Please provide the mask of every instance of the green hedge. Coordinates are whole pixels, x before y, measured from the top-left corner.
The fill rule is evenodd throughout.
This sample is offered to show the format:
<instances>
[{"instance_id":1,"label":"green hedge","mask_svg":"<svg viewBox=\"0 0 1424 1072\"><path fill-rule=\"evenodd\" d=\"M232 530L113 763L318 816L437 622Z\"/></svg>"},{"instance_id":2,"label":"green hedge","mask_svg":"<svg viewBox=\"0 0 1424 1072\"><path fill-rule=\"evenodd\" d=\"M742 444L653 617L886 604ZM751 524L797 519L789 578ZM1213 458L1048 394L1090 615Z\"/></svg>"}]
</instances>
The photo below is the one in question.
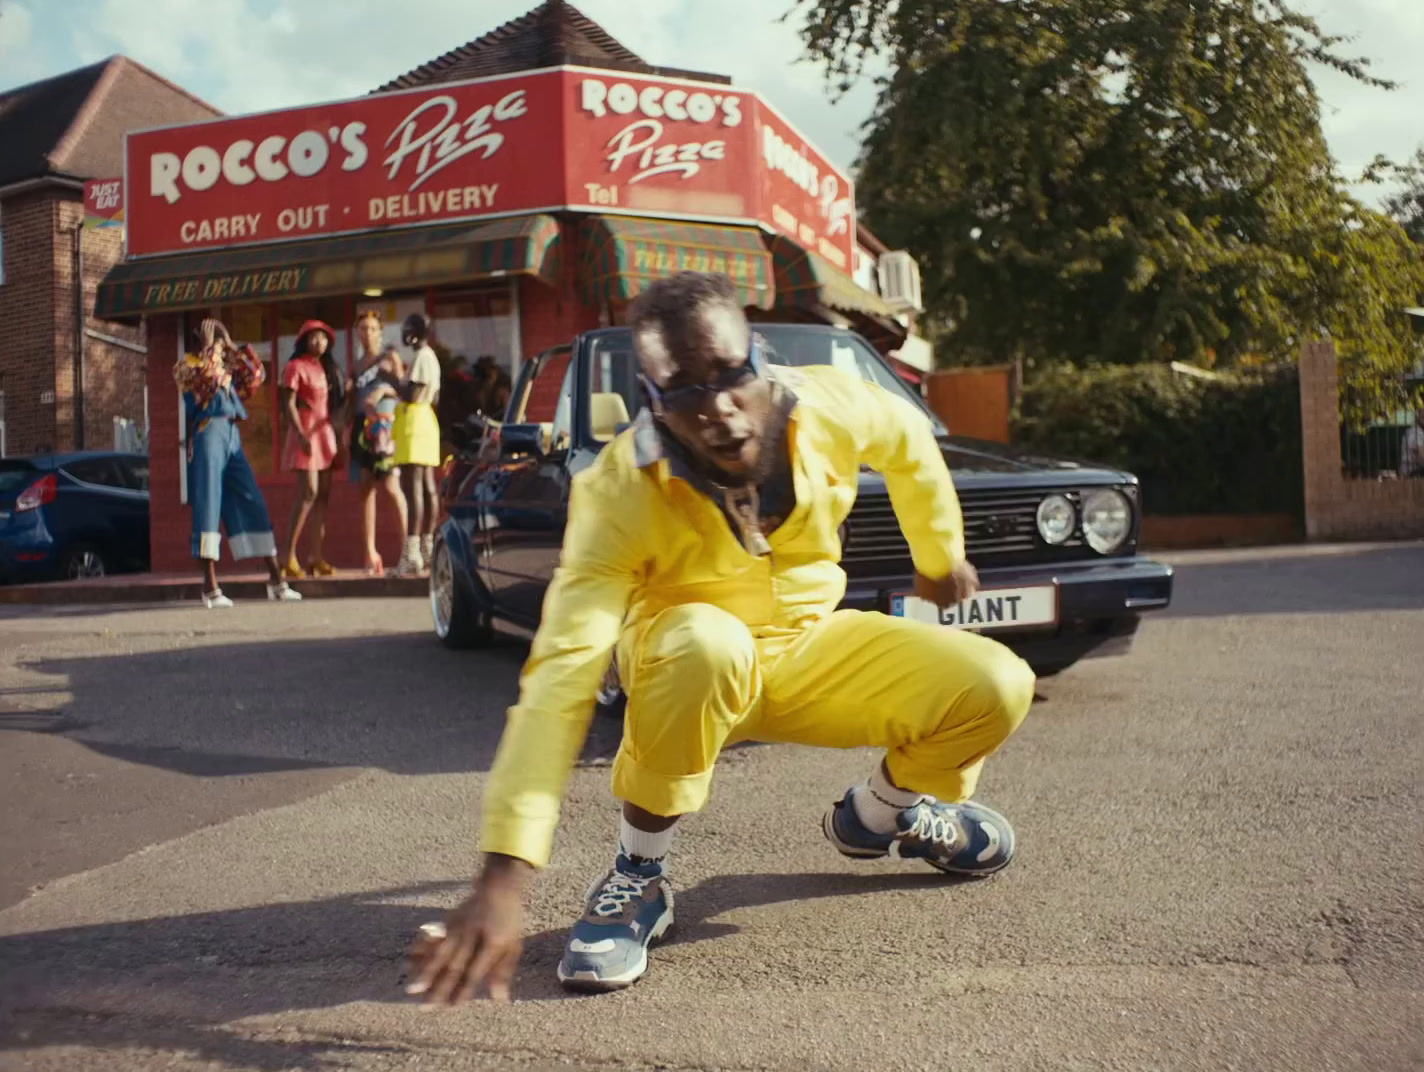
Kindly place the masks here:
<instances>
[{"instance_id":1,"label":"green hedge","mask_svg":"<svg viewBox=\"0 0 1424 1072\"><path fill-rule=\"evenodd\" d=\"M1015 417L1013 437L1017 445L1124 468L1140 477L1145 512L1153 515L1291 513L1299 517L1303 511L1302 457L1298 381L1294 367L1249 372L1209 381L1158 366L1052 366L1028 375Z\"/></svg>"}]
</instances>

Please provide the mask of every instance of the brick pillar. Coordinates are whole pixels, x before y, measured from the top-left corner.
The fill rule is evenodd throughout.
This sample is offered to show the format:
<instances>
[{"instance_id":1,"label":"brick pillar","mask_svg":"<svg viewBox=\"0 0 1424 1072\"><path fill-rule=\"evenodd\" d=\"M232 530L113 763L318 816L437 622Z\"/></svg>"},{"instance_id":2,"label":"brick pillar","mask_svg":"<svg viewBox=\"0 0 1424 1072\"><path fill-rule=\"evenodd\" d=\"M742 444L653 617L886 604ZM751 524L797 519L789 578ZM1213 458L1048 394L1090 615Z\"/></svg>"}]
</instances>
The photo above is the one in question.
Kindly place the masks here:
<instances>
[{"instance_id":1,"label":"brick pillar","mask_svg":"<svg viewBox=\"0 0 1424 1072\"><path fill-rule=\"evenodd\" d=\"M1341 457L1338 370L1335 348L1330 340L1316 340L1303 344L1299 365L1306 537L1309 541L1330 537L1330 519L1341 493L1343 478Z\"/></svg>"}]
</instances>

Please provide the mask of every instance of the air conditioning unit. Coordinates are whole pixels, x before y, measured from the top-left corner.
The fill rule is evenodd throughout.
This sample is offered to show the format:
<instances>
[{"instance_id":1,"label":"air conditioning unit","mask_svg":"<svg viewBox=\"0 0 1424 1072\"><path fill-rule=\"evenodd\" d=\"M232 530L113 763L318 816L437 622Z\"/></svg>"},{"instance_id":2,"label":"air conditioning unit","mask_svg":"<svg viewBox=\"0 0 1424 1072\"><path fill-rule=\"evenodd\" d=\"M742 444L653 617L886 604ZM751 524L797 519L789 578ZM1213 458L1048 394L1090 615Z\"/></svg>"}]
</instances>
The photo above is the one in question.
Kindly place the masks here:
<instances>
[{"instance_id":1,"label":"air conditioning unit","mask_svg":"<svg viewBox=\"0 0 1424 1072\"><path fill-rule=\"evenodd\" d=\"M889 306L897 312L913 311L918 313L923 311L919 266L909 252L901 250L888 252L879 257L878 271L881 294Z\"/></svg>"}]
</instances>

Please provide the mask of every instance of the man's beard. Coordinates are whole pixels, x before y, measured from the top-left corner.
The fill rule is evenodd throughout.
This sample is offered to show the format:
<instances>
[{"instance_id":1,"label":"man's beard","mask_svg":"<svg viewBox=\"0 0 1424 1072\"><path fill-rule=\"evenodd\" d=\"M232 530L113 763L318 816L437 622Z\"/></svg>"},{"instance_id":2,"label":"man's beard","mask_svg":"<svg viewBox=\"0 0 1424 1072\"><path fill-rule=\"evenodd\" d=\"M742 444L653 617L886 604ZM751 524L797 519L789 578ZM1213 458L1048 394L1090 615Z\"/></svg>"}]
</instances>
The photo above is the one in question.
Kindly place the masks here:
<instances>
[{"instance_id":1,"label":"man's beard","mask_svg":"<svg viewBox=\"0 0 1424 1072\"><path fill-rule=\"evenodd\" d=\"M760 486L766 483L778 466L786 459L785 442L789 416L780 406L774 404L761 437L755 465L742 473L734 474L722 472L718 479L724 486L737 488Z\"/></svg>"},{"instance_id":2,"label":"man's beard","mask_svg":"<svg viewBox=\"0 0 1424 1072\"><path fill-rule=\"evenodd\" d=\"M695 449L678 438L666 425L656 418L665 450L676 454L685 465L700 477L721 488L736 489L763 485L781 464L789 462L785 444L788 425L793 406L790 398L778 387L773 393L765 425L762 430L756 464L744 472L733 473L721 468L703 451Z\"/></svg>"}]
</instances>

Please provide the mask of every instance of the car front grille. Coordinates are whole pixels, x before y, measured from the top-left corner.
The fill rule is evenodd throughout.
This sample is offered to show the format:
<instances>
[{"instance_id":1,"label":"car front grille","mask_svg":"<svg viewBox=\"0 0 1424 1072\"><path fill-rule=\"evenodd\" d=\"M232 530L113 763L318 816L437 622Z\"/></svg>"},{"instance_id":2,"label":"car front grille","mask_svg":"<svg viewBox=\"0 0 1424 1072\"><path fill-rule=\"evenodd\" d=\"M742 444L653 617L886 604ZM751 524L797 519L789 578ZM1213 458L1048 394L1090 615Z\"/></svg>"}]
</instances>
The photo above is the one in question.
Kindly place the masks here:
<instances>
[{"instance_id":1,"label":"car front grille","mask_svg":"<svg viewBox=\"0 0 1424 1072\"><path fill-rule=\"evenodd\" d=\"M1036 518L1037 507L1048 491L1015 490L977 491L966 490L959 493L964 520L967 554L975 564L1014 564L1027 561L1060 561L1091 556L1078 531L1064 544L1052 548L1038 537ZM852 573L875 573L902 562L908 569L909 549L887 496L867 496L857 501L847 521L847 534L842 557L843 565ZM1078 491L1061 491L1078 506Z\"/></svg>"}]
</instances>

